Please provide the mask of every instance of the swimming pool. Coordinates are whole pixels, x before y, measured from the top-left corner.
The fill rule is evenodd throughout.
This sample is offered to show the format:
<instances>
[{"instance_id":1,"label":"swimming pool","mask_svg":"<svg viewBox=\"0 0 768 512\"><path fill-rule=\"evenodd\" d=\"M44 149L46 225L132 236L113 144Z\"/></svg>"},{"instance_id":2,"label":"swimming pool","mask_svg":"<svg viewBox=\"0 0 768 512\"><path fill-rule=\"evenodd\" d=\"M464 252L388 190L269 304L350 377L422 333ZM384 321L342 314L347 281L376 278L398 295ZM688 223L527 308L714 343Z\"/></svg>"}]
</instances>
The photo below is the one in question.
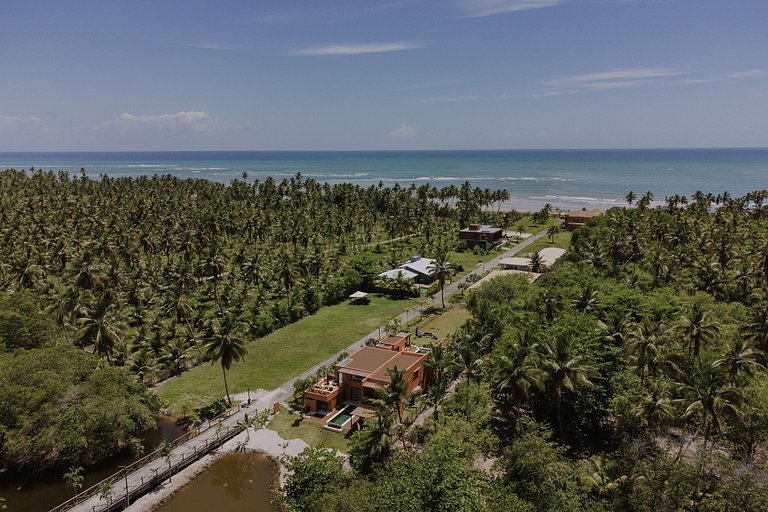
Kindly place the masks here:
<instances>
[{"instance_id":1,"label":"swimming pool","mask_svg":"<svg viewBox=\"0 0 768 512\"><path fill-rule=\"evenodd\" d=\"M343 409L338 413L331 418L324 426L324 428L337 432L342 432L347 424L352 418L352 411L356 409L357 406L353 404L349 404Z\"/></svg>"}]
</instances>

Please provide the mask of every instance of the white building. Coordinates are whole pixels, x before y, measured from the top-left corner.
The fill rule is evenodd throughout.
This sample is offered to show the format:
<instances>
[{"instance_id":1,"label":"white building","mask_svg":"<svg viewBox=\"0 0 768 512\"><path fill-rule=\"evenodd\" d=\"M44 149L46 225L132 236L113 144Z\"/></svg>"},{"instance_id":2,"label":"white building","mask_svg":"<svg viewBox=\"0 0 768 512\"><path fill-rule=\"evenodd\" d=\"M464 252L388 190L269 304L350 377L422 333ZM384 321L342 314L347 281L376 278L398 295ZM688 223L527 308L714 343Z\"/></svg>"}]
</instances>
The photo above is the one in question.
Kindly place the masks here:
<instances>
[{"instance_id":1,"label":"white building","mask_svg":"<svg viewBox=\"0 0 768 512\"><path fill-rule=\"evenodd\" d=\"M435 260L428 258L424 258L420 256L414 256L407 262L401 265L397 268L380 273L379 277L386 279L391 279L395 280L399 278L424 284L427 284L435 279L433 273L430 267L434 264Z\"/></svg>"}]
</instances>

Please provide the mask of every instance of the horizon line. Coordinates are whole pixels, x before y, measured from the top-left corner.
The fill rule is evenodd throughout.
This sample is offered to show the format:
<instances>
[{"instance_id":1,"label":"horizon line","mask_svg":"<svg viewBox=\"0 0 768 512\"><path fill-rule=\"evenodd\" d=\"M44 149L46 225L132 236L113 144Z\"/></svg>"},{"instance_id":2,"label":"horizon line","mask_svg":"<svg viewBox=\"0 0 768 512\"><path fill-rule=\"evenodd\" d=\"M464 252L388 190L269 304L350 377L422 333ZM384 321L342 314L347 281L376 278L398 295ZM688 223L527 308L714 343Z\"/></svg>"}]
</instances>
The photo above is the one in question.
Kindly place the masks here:
<instances>
[{"instance_id":1,"label":"horizon line","mask_svg":"<svg viewBox=\"0 0 768 512\"><path fill-rule=\"evenodd\" d=\"M544 147L524 148L475 148L433 149L429 148L409 149L204 149L188 150L184 149L138 150L134 149L120 150L0 150L0 154L40 154L83 153L96 154L119 153L403 153L434 152L500 152L504 151L513 152L542 151L648 151L671 150L686 151L697 150L768 150L768 146L641 146L637 147L568 147L548 148Z\"/></svg>"}]
</instances>

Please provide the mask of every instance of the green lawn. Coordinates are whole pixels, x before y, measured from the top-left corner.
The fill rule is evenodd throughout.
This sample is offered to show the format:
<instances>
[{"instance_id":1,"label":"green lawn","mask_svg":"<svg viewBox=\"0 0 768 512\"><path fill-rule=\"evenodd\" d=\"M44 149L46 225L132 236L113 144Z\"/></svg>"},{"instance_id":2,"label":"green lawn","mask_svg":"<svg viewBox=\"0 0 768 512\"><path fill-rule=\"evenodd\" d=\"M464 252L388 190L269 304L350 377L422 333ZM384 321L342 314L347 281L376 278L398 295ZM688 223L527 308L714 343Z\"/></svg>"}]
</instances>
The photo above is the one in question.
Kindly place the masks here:
<instances>
[{"instance_id":1,"label":"green lawn","mask_svg":"<svg viewBox=\"0 0 768 512\"><path fill-rule=\"evenodd\" d=\"M463 326L466 321L471 318L470 312L462 306L457 306L447 310L442 314L431 316L423 320L419 325L419 332L431 332L440 338L453 335L457 329ZM435 340L420 338L414 338L414 343L421 345L425 345Z\"/></svg>"},{"instance_id":2,"label":"green lawn","mask_svg":"<svg viewBox=\"0 0 768 512\"><path fill-rule=\"evenodd\" d=\"M562 248L567 250L570 246L571 232L563 229L557 235L552 242L549 238L550 237L546 236L534 242L524 250L526 253L533 252L537 252L546 247L555 247Z\"/></svg>"},{"instance_id":3,"label":"green lawn","mask_svg":"<svg viewBox=\"0 0 768 512\"><path fill-rule=\"evenodd\" d=\"M474 254L472 250L466 250L463 252L457 252L453 251L448 254L448 259L455 265L459 265L465 269L453 278L460 277L473 271L477 268L479 262L488 262L503 252L502 250L496 249L492 249L486 254Z\"/></svg>"},{"instance_id":4,"label":"green lawn","mask_svg":"<svg viewBox=\"0 0 768 512\"><path fill-rule=\"evenodd\" d=\"M244 361L234 363L228 374L230 394L252 389L272 389L328 357L336 353L373 330L385 324L386 320L417 304L417 300L394 300L383 296L371 295L371 304L364 306L351 305L346 303L325 307L316 313L248 344L248 353ZM167 381L157 388L157 393L178 411L207 404L218 397L224 396L224 389L221 366L217 363L200 365L176 378Z\"/></svg>"},{"instance_id":5,"label":"green lawn","mask_svg":"<svg viewBox=\"0 0 768 512\"><path fill-rule=\"evenodd\" d=\"M553 215L543 224L534 224L530 216L525 216L513 224L506 227L504 231L512 232L516 232L519 227L523 228L524 232L528 233L535 234L548 227L558 221L558 216Z\"/></svg>"},{"instance_id":6,"label":"green lawn","mask_svg":"<svg viewBox=\"0 0 768 512\"><path fill-rule=\"evenodd\" d=\"M321 447L332 448L345 453L349 451L348 441L343 434L329 431L323 428L321 422L306 420L302 420L300 414L290 413L287 408L283 408L279 414L275 415L266 428L276 431L282 438L287 440L299 438L303 440L313 447Z\"/></svg>"}]
</instances>

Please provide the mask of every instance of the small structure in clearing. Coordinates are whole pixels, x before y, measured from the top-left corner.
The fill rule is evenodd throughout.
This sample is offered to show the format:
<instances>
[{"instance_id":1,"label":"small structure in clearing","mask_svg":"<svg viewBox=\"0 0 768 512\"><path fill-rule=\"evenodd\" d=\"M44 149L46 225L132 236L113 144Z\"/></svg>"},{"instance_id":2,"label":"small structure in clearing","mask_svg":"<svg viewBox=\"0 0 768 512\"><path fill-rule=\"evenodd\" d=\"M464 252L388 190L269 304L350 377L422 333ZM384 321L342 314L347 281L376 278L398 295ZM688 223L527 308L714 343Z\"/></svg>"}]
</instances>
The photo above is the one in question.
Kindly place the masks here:
<instances>
[{"instance_id":1,"label":"small structure in clearing","mask_svg":"<svg viewBox=\"0 0 768 512\"><path fill-rule=\"evenodd\" d=\"M361 291L357 291L349 296L350 302L351 304L355 304L364 305L370 304L370 298L367 293Z\"/></svg>"}]
</instances>

